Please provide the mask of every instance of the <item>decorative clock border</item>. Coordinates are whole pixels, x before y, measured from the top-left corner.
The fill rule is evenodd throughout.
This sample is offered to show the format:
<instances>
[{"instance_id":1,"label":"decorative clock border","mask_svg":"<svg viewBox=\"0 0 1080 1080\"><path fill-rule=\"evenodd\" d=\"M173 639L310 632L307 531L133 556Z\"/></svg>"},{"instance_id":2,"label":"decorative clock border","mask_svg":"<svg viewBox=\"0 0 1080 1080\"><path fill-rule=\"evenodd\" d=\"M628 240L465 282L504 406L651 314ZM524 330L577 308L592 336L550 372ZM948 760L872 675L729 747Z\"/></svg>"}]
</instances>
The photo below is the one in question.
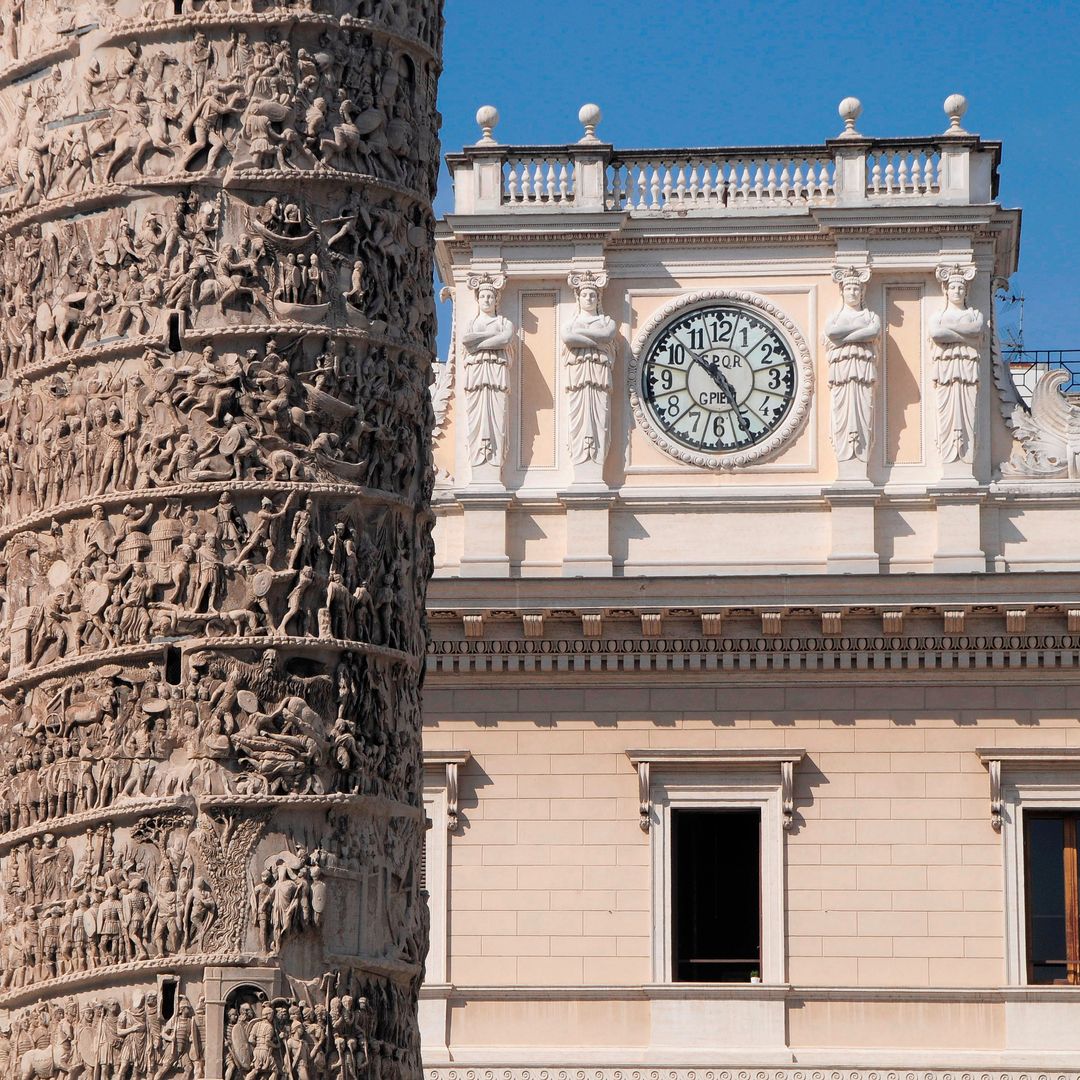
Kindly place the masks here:
<instances>
[{"instance_id":1,"label":"decorative clock border","mask_svg":"<svg viewBox=\"0 0 1080 1080\"><path fill-rule=\"evenodd\" d=\"M813 362L808 345L793 321L775 305L763 297L747 291L728 289L705 289L679 296L665 304L649 318L634 338L627 376L630 402L637 424L664 453L687 464L705 468L731 470L760 462L777 453L805 423L813 394L814 372ZM654 425L641 400L638 387L642 359L656 334L675 314L714 301L726 301L760 311L781 328L791 345L798 369L797 391L788 414L776 430L766 439L752 447L716 454L689 450L676 443Z\"/></svg>"}]
</instances>

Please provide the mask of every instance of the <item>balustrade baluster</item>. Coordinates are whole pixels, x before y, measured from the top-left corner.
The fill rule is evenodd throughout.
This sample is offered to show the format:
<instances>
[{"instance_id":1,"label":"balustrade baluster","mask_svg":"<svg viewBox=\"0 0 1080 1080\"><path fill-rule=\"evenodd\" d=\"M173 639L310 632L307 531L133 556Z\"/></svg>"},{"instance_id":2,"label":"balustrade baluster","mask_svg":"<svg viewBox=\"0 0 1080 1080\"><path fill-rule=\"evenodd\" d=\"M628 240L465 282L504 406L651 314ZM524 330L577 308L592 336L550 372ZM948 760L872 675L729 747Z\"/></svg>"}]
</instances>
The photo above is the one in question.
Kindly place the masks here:
<instances>
[{"instance_id":1,"label":"balustrade baluster","mask_svg":"<svg viewBox=\"0 0 1080 1080\"><path fill-rule=\"evenodd\" d=\"M886 158L886 163L884 176L885 182L885 191L886 195L890 195L894 193L894 166L893 155L889 154Z\"/></svg>"},{"instance_id":2,"label":"balustrade baluster","mask_svg":"<svg viewBox=\"0 0 1080 1080\"><path fill-rule=\"evenodd\" d=\"M766 187L768 196L770 201L775 200L777 193L777 176L775 163L771 161L767 162Z\"/></svg>"},{"instance_id":3,"label":"balustrade baluster","mask_svg":"<svg viewBox=\"0 0 1080 1080\"><path fill-rule=\"evenodd\" d=\"M873 193L876 195L880 193L882 180L881 155L875 154L873 160L873 164L871 172L871 184Z\"/></svg>"},{"instance_id":4,"label":"balustrade baluster","mask_svg":"<svg viewBox=\"0 0 1080 1080\"><path fill-rule=\"evenodd\" d=\"M567 201L569 196L570 191L568 177L568 172L566 163L562 163L560 167L558 189L560 201Z\"/></svg>"},{"instance_id":5,"label":"balustrade baluster","mask_svg":"<svg viewBox=\"0 0 1080 1080\"><path fill-rule=\"evenodd\" d=\"M912 157L911 180L912 192L917 195L921 193L923 180L922 177L922 155L921 151L917 151Z\"/></svg>"},{"instance_id":6,"label":"balustrade baluster","mask_svg":"<svg viewBox=\"0 0 1080 1080\"><path fill-rule=\"evenodd\" d=\"M689 181L689 193L692 203L696 203L700 190L698 167L698 163L692 163Z\"/></svg>"},{"instance_id":7,"label":"balustrade baluster","mask_svg":"<svg viewBox=\"0 0 1080 1080\"><path fill-rule=\"evenodd\" d=\"M908 178L907 155L902 153L899 157L899 164L897 176L897 180L900 194L907 194Z\"/></svg>"},{"instance_id":8,"label":"balustrade baluster","mask_svg":"<svg viewBox=\"0 0 1080 1080\"><path fill-rule=\"evenodd\" d=\"M675 178L675 194L680 201L685 199L687 189L685 173L684 167L680 165Z\"/></svg>"},{"instance_id":9,"label":"balustrade baluster","mask_svg":"<svg viewBox=\"0 0 1080 1080\"><path fill-rule=\"evenodd\" d=\"M791 195L791 184L790 163L785 160L780 175L780 193L781 197L785 202L789 200Z\"/></svg>"},{"instance_id":10,"label":"balustrade baluster","mask_svg":"<svg viewBox=\"0 0 1080 1080\"><path fill-rule=\"evenodd\" d=\"M793 176L793 198L798 201L803 195L804 186L803 175L803 162L800 160L796 160Z\"/></svg>"},{"instance_id":11,"label":"balustrade baluster","mask_svg":"<svg viewBox=\"0 0 1080 1080\"><path fill-rule=\"evenodd\" d=\"M651 175L651 182L650 186L651 200L650 208L658 211L661 207L660 195L661 191L661 166L659 163L655 164L650 163Z\"/></svg>"},{"instance_id":12,"label":"balustrade baluster","mask_svg":"<svg viewBox=\"0 0 1080 1080\"><path fill-rule=\"evenodd\" d=\"M665 163L661 163L663 179L662 190L662 205L667 205L671 198L672 190L672 169Z\"/></svg>"},{"instance_id":13,"label":"balustrade baluster","mask_svg":"<svg viewBox=\"0 0 1080 1080\"><path fill-rule=\"evenodd\" d=\"M648 181L646 165L637 165L638 187L638 196L637 209L646 209L648 205L647 195Z\"/></svg>"},{"instance_id":14,"label":"balustrade baluster","mask_svg":"<svg viewBox=\"0 0 1080 1080\"><path fill-rule=\"evenodd\" d=\"M508 200L512 203L517 202L519 193L518 168L518 161L511 159L508 162L508 177L507 188Z\"/></svg>"}]
</instances>

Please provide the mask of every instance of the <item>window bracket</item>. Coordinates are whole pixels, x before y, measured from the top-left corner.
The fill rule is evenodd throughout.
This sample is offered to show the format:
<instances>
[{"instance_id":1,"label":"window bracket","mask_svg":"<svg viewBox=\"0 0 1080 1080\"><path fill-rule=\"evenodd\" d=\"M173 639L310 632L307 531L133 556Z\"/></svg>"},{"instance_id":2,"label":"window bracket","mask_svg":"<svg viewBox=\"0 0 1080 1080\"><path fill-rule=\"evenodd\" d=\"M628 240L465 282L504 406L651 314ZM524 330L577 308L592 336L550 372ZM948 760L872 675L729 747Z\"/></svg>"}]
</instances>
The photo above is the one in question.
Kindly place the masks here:
<instances>
[{"instance_id":1,"label":"window bracket","mask_svg":"<svg viewBox=\"0 0 1080 1080\"><path fill-rule=\"evenodd\" d=\"M1002 765L1026 768L1080 767L1080 747L1041 747L1019 748L990 747L976 749L976 753L982 763L987 766L989 782L989 800L991 823L995 831L1002 832L1005 806L1002 779Z\"/></svg>"},{"instance_id":2,"label":"window bracket","mask_svg":"<svg viewBox=\"0 0 1080 1080\"><path fill-rule=\"evenodd\" d=\"M653 819L651 784L651 769L652 765L681 770L702 769L780 768L781 803L784 831L791 831L794 824L794 767L805 757L805 751L800 749L722 749L678 750L668 749L626 750L627 757L636 768L638 776L639 810L639 825L643 832L649 833Z\"/></svg>"},{"instance_id":3,"label":"window bracket","mask_svg":"<svg viewBox=\"0 0 1080 1080\"><path fill-rule=\"evenodd\" d=\"M426 766L445 766L445 776L447 831L453 833L459 828L459 783L458 774L459 766L467 763L471 756L470 750L424 750L422 763Z\"/></svg>"}]
</instances>

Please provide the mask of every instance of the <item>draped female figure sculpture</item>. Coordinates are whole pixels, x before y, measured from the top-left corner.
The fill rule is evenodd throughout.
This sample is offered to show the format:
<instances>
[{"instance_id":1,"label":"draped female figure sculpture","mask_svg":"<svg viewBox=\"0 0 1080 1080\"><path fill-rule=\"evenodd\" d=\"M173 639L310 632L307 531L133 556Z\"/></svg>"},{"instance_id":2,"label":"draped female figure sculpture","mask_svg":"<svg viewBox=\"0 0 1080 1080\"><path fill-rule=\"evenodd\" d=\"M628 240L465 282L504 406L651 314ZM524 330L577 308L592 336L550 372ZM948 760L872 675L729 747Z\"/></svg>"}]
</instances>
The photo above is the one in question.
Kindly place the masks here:
<instances>
[{"instance_id":1,"label":"draped female figure sculpture","mask_svg":"<svg viewBox=\"0 0 1080 1080\"><path fill-rule=\"evenodd\" d=\"M610 398L616 322L600 309L600 294L607 282L606 272L572 272L567 279L577 296L577 311L562 333L569 421L568 447L573 463L578 466L592 461L603 466L609 443Z\"/></svg>"},{"instance_id":2,"label":"draped female figure sculpture","mask_svg":"<svg viewBox=\"0 0 1080 1080\"><path fill-rule=\"evenodd\" d=\"M867 461L873 434L873 399L876 376L877 342L881 329L880 317L865 307L865 285L871 275L868 268L837 268L832 275L841 288L843 306L827 320L824 330L829 364L828 380L831 391L831 438L838 460L842 462L853 460Z\"/></svg>"},{"instance_id":3,"label":"draped female figure sculpture","mask_svg":"<svg viewBox=\"0 0 1080 1080\"><path fill-rule=\"evenodd\" d=\"M498 297L506 279L501 275L493 276L486 274L470 276L467 283L477 296L478 313L465 329L461 341L467 355L464 372L470 461L474 466L491 465L500 467L505 460L509 378L509 359L508 347L514 336L514 328L509 319L498 313Z\"/></svg>"},{"instance_id":4,"label":"draped female figure sculpture","mask_svg":"<svg viewBox=\"0 0 1080 1080\"><path fill-rule=\"evenodd\" d=\"M967 305L969 284L975 277L975 266L946 265L937 268L937 277L942 282L946 300L946 307L931 319L929 328L934 362L934 382L938 392L938 443L942 463L969 462L973 460L976 406L981 348L984 337L984 318L981 312Z\"/></svg>"}]
</instances>

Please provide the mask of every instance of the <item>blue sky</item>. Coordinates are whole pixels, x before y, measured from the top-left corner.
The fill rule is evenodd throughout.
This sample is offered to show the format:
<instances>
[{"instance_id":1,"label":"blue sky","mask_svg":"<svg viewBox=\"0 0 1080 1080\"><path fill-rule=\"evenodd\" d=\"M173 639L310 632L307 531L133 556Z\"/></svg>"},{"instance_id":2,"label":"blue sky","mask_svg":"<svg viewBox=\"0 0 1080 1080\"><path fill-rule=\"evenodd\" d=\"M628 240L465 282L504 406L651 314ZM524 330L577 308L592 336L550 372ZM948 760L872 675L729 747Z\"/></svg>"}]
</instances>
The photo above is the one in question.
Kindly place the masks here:
<instances>
[{"instance_id":1,"label":"blue sky","mask_svg":"<svg viewBox=\"0 0 1080 1080\"><path fill-rule=\"evenodd\" d=\"M1080 3L924 3L919 1L883 3L745 2L741 0L446 0L445 68L440 91L444 153L480 137L473 118L479 104L495 104L502 115L496 136L503 143L573 142L581 135L576 112L584 102L597 102L604 111L599 137L621 147L818 143L843 129L835 107L848 94L864 103L859 129L871 137L941 133L948 123L940 105L949 93L961 92L970 100L965 128L1004 143L999 200L1024 211L1020 267L1012 285L1025 293L1025 342L1028 348L1080 347ZM450 184L444 169L436 211L450 209Z\"/></svg>"}]
</instances>

